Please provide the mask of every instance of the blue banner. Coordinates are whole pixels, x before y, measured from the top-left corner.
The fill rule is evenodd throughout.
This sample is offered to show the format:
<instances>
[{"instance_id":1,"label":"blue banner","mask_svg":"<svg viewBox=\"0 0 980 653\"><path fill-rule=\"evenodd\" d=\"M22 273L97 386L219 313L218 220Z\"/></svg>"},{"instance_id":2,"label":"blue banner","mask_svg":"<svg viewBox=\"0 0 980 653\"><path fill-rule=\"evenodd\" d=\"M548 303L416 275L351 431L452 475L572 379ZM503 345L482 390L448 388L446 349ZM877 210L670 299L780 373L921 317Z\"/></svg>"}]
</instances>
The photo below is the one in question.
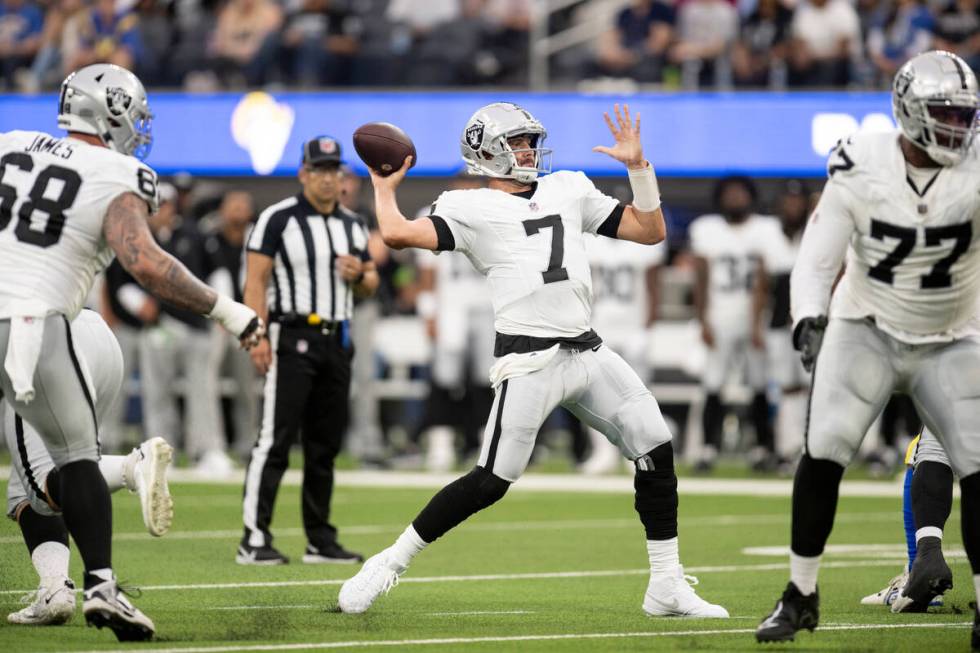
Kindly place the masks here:
<instances>
[{"instance_id":1,"label":"blue banner","mask_svg":"<svg viewBox=\"0 0 980 653\"><path fill-rule=\"evenodd\" d=\"M580 169L593 176L621 175L622 167L608 157L591 152L593 146L612 142L601 115L616 102L627 101L634 113L641 112L645 152L661 176L715 176L736 170L758 176L823 176L826 154L838 139L860 129L887 129L893 126L888 93L705 93L641 94L628 97L514 93L256 93L200 95L156 93L150 95L155 141L147 162L163 175L181 171L213 176L294 175L297 169L302 142L319 134L334 135L344 146L344 158L362 173L365 169L352 148L351 135L360 124L373 121L390 121L405 130L415 142L419 159L411 175L450 176L460 169L459 141L466 121L479 106L501 100L517 102L534 114L548 129L547 146L554 149L554 169ZM24 97L0 95L0 132L18 129L56 132L56 95Z\"/></svg>"}]
</instances>

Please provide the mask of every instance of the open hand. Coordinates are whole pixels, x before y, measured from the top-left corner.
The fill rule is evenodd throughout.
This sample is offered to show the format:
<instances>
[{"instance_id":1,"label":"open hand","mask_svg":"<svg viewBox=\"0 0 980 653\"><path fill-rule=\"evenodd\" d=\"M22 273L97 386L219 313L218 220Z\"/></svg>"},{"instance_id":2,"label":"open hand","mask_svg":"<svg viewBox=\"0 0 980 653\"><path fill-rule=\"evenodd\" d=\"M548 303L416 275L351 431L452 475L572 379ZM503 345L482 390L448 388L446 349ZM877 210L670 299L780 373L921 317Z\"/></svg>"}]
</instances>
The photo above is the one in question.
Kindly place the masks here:
<instances>
[{"instance_id":1,"label":"open hand","mask_svg":"<svg viewBox=\"0 0 980 653\"><path fill-rule=\"evenodd\" d=\"M614 107L616 122L614 123L607 111L603 114L606 123L615 141L613 147L599 146L594 147L592 151L606 154L624 164L629 168L643 168L646 164L640 139L640 113L636 114L635 124L631 118L628 106L624 104L621 112L620 107L617 103Z\"/></svg>"}]
</instances>

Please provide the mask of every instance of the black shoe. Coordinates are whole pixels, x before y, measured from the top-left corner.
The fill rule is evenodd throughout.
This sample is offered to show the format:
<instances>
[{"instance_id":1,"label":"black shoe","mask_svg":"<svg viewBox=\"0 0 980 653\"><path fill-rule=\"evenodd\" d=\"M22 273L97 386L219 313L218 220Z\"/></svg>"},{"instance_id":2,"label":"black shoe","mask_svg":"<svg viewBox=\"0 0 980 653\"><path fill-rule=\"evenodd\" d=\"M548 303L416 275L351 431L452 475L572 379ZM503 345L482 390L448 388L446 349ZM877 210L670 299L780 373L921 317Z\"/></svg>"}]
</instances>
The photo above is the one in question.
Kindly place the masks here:
<instances>
[{"instance_id":1,"label":"black shoe","mask_svg":"<svg viewBox=\"0 0 980 653\"><path fill-rule=\"evenodd\" d=\"M761 622L756 631L756 638L759 643L774 642L794 641L795 633L803 628L812 632L818 625L819 615L819 598L817 590L811 596L803 596L795 585L790 582L771 614Z\"/></svg>"},{"instance_id":2,"label":"black shoe","mask_svg":"<svg viewBox=\"0 0 980 653\"><path fill-rule=\"evenodd\" d=\"M939 538L926 537L920 540L915 560L910 571L909 578L900 594L894 601L891 608L892 612L926 612L933 599L953 587L953 579L951 570L944 559Z\"/></svg>"},{"instance_id":3,"label":"black shoe","mask_svg":"<svg viewBox=\"0 0 980 653\"><path fill-rule=\"evenodd\" d=\"M302 561L307 564L324 564L328 563L339 564L353 564L363 562L365 558L360 554L346 550L334 541L328 544L319 546L308 544L303 556Z\"/></svg>"},{"instance_id":4,"label":"black shoe","mask_svg":"<svg viewBox=\"0 0 980 653\"><path fill-rule=\"evenodd\" d=\"M256 565L267 566L288 564L289 560L286 556L270 545L255 547L245 544L240 544L236 557L236 563L243 565Z\"/></svg>"}]
</instances>

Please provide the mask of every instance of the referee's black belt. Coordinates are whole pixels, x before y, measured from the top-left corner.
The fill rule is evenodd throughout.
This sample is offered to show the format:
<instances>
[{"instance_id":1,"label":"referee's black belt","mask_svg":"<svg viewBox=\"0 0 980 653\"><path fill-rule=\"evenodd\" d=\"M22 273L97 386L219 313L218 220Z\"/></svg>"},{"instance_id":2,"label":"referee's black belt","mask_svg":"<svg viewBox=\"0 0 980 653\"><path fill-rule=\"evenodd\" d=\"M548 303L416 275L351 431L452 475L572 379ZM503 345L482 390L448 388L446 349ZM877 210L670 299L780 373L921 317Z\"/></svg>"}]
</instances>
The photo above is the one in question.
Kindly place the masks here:
<instances>
[{"instance_id":1,"label":"referee's black belt","mask_svg":"<svg viewBox=\"0 0 980 653\"><path fill-rule=\"evenodd\" d=\"M494 356L499 358L508 354L517 353L521 354L549 349L557 344L564 349L571 349L579 351L596 348L602 344L602 338L592 329L577 336L571 337L546 338L524 335L515 335L496 332L494 346Z\"/></svg>"},{"instance_id":2,"label":"referee's black belt","mask_svg":"<svg viewBox=\"0 0 980 653\"><path fill-rule=\"evenodd\" d=\"M338 333L343 327L346 321L335 321L325 320L319 315L315 313L309 314L287 313L270 315L270 320L274 322L278 323L284 327L309 329L314 330L326 335L332 335Z\"/></svg>"}]
</instances>

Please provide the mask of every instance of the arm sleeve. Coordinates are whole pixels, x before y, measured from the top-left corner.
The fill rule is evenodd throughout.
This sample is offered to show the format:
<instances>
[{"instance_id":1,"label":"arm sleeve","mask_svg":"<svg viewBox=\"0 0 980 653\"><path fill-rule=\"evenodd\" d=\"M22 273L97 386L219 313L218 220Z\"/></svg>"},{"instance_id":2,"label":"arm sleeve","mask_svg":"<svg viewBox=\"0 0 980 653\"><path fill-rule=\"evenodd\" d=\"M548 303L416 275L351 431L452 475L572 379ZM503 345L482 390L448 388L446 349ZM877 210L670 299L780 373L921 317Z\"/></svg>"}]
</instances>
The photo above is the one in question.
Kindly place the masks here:
<instances>
[{"instance_id":1,"label":"arm sleeve","mask_svg":"<svg viewBox=\"0 0 980 653\"><path fill-rule=\"evenodd\" d=\"M247 251L258 252L270 257L275 257L281 243L282 234L289 216L267 209L259 217L254 227L250 232L246 246Z\"/></svg>"},{"instance_id":2,"label":"arm sleeve","mask_svg":"<svg viewBox=\"0 0 980 653\"><path fill-rule=\"evenodd\" d=\"M608 219L615 218L615 225L617 229L624 209L619 206L618 200L598 190L583 172L575 173L577 183L580 187L581 198L580 202L582 218L582 228L583 232L598 234L600 229ZM610 229L611 225L603 229L605 233ZM614 231L611 237L615 237Z\"/></svg>"},{"instance_id":3,"label":"arm sleeve","mask_svg":"<svg viewBox=\"0 0 980 653\"><path fill-rule=\"evenodd\" d=\"M826 185L820 200L809 221L803 236L799 253L791 275L791 313L795 324L804 318L827 314L833 285L844 261L849 242L855 230L855 223L848 205L849 196L843 185L831 180Z\"/></svg>"},{"instance_id":4,"label":"arm sleeve","mask_svg":"<svg viewBox=\"0 0 980 653\"><path fill-rule=\"evenodd\" d=\"M437 251L451 251L468 252L473 244L474 236L472 221L475 216L466 214L464 202L455 192L451 191L442 194L432 206L432 213L428 216L432 221L436 229L438 241Z\"/></svg>"}]
</instances>

